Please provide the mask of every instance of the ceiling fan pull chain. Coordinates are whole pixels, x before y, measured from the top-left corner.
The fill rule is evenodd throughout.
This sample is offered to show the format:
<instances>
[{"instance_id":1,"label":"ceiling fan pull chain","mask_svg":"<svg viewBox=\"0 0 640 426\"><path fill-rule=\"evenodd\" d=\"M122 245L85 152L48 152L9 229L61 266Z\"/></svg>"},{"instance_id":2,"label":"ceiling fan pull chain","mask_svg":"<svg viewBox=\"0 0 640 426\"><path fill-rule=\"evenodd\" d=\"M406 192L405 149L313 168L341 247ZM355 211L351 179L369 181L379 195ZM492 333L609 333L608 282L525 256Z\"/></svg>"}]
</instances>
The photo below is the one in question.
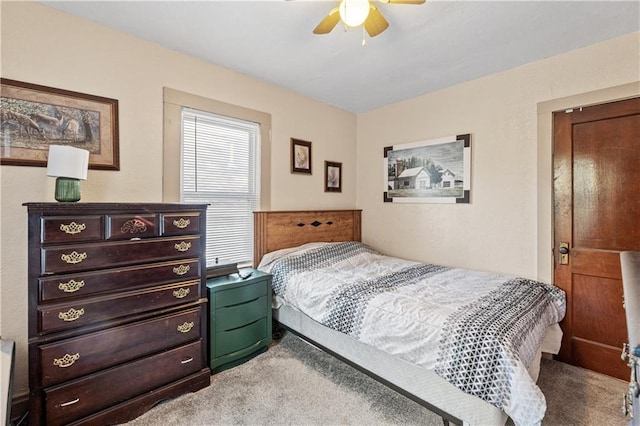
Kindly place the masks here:
<instances>
[{"instance_id":1,"label":"ceiling fan pull chain","mask_svg":"<svg viewBox=\"0 0 640 426\"><path fill-rule=\"evenodd\" d=\"M366 46L366 34L364 24L362 27L362 46Z\"/></svg>"}]
</instances>

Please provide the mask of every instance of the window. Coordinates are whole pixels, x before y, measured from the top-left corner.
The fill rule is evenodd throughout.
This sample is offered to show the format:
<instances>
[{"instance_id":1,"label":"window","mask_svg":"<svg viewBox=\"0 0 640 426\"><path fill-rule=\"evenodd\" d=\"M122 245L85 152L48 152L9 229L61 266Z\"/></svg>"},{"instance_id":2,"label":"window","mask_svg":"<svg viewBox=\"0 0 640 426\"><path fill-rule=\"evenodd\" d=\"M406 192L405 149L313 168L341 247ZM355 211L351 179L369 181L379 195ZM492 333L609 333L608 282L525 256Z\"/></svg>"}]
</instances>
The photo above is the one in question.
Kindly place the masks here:
<instances>
[{"instance_id":1,"label":"window","mask_svg":"<svg viewBox=\"0 0 640 426\"><path fill-rule=\"evenodd\" d=\"M206 247L207 266L215 265L216 259L220 262L236 262L241 265L253 264L253 210L269 210L270 183L271 116L266 113L164 87L163 201L208 204Z\"/></svg>"},{"instance_id":2,"label":"window","mask_svg":"<svg viewBox=\"0 0 640 426\"><path fill-rule=\"evenodd\" d=\"M207 266L212 266L218 261L222 263L235 262L242 264L251 264L253 254L253 211L258 210L260 189L259 178L259 163L260 129L257 123L222 116L183 107L182 115L182 201L188 203L208 203L207 216Z\"/></svg>"}]
</instances>

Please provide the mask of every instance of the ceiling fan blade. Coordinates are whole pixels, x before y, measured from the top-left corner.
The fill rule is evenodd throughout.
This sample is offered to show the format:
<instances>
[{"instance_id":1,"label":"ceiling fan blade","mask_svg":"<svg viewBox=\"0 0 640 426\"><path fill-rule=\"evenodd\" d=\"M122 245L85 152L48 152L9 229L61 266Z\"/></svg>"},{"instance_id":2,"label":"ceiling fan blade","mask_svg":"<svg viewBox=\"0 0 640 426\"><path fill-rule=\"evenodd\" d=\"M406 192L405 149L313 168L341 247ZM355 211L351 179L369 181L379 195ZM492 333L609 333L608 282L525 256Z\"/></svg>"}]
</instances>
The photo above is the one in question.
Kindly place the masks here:
<instances>
[{"instance_id":1,"label":"ceiling fan blade","mask_svg":"<svg viewBox=\"0 0 640 426\"><path fill-rule=\"evenodd\" d=\"M374 6L370 4L370 13L365 21L364 26L366 30L370 37L374 37L378 35L388 28L389 24L388 23L380 11Z\"/></svg>"},{"instance_id":2,"label":"ceiling fan blade","mask_svg":"<svg viewBox=\"0 0 640 426\"><path fill-rule=\"evenodd\" d=\"M316 27L313 31L314 34L326 34L332 31L337 24L340 20L339 8L337 7L332 10L329 13Z\"/></svg>"},{"instance_id":3,"label":"ceiling fan blade","mask_svg":"<svg viewBox=\"0 0 640 426\"><path fill-rule=\"evenodd\" d=\"M426 2L426 0L379 0L384 3L399 4L422 4Z\"/></svg>"}]
</instances>

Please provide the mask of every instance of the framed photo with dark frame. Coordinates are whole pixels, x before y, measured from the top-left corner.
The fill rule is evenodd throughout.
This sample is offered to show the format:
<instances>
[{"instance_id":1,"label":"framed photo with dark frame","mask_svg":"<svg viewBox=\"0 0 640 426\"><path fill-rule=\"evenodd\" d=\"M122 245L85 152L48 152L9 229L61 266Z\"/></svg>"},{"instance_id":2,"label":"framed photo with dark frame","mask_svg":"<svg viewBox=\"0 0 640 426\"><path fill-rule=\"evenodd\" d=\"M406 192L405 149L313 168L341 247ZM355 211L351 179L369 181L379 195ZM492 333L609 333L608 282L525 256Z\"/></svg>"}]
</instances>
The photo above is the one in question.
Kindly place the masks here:
<instances>
[{"instance_id":1,"label":"framed photo with dark frame","mask_svg":"<svg viewBox=\"0 0 640 426\"><path fill-rule=\"evenodd\" d=\"M10 165L46 167L49 145L64 145L89 150L89 169L119 170L118 111L118 100L2 78L0 82L0 165Z\"/></svg>"},{"instance_id":2,"label":"framed photo with dark frame","mask_svg":"<svg viewBox=\"0 0 640 426\"><path fill-rule=\"evenodd\" d=\"M337 162L325 161L325 192L341 192L342 182L342 163Z\"/></svg>"},{"instance_id":3,"label":"framed photo with dark frame","mask_svg":"<svg viewBox=\"0 0 640 426\"><path fill-rule=\"evenodd\" d=\"M312 174L312 157L311 142L293 138L291 138L291 173L295 173Z\"/></svg>"},{"instance_id":4,"label":"framed photo with dark frame","mask_svg":"<svg viewBox=\"0 0 640 426\"><path fill-rule=\"evenodd\" d=\"M459 134L440 138L384 147L384 168L385 184L383 196L384 202L403 203L470 203L471 193L471 134Z\"/></svg>"}]
</instances>

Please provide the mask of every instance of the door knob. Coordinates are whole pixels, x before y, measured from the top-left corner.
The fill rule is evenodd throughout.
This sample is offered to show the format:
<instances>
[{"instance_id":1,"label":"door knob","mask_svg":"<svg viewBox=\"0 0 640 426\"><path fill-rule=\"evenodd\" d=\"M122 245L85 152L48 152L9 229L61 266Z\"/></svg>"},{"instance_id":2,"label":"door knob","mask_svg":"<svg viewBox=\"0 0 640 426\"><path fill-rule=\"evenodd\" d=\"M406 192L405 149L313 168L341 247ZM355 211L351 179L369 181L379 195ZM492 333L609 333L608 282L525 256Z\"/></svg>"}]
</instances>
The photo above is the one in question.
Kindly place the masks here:
<instances>
[{"instance_id":1,"label":"door knob","mask_svg":"<svg viewBox=\"0 0 640 426\"><path fill-rule=\"evenodd\" d=\"M558 250L560 254L560 262L558 262L562 265L567 265L569 261L569 244L565 242L561 242Z\"/></svg>"}]
</instances>

